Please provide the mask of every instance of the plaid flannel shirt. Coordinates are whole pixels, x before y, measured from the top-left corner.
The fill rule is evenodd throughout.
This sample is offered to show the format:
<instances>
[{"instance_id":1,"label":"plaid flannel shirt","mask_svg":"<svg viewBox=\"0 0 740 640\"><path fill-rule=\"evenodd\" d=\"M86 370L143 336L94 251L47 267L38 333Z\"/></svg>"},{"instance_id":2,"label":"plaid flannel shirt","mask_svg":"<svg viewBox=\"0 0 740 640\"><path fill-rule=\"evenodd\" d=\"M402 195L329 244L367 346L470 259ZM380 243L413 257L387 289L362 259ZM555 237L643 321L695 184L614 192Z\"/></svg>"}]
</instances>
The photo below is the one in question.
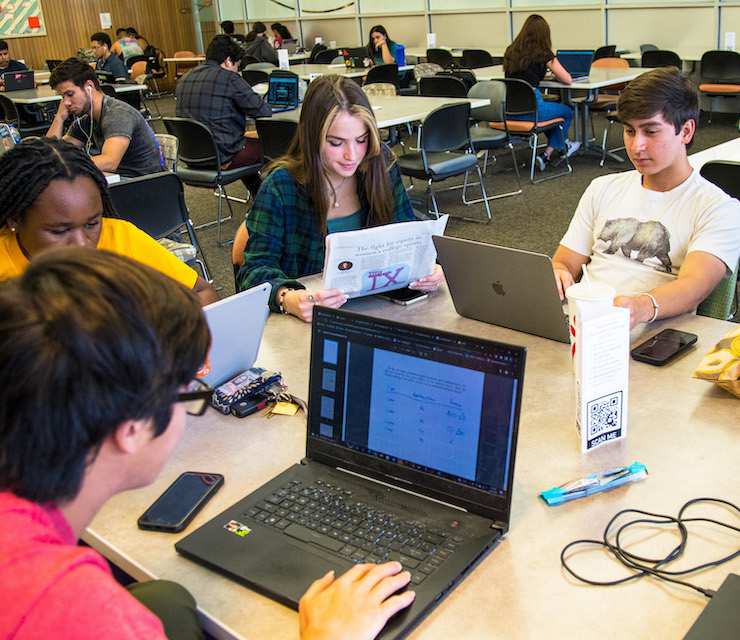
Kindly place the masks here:
<instances>
[{"instance_id":1,"label":"plaid flannel shirt","mask_svg":"<svg viewBox=\"0 0 740 640\"><path fill-rule=\"evenodd\" d=\"M306 288L294 279L317 273L323 270L325 250L324 236L320 233L315 223L312 206L308 201L306 192L301 188L287 169L277 168L262 183L246 221L249 237L245 252L245 263L236 276L241 291L265 282L271 282L270 309L279 311L273 295L278 287ZM390 169L391 186L395 204L393 223L416 220L398 168L395 162ZM359 198L361 218L365 227L369 209L369 204L365 193L363 176L358 173L357 193Z\"/></svg>"}]
</instances>

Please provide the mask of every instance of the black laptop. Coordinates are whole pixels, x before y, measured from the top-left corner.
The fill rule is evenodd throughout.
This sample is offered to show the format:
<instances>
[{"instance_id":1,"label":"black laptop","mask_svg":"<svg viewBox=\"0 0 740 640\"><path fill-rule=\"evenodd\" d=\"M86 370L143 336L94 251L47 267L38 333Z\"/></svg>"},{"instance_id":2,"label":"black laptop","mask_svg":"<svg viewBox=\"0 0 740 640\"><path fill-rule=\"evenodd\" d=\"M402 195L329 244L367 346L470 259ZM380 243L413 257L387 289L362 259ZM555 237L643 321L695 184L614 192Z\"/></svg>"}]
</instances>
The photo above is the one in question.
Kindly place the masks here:
<instances>
[{"instance_id":1,"label":"black laptop","mask_svg":"<svg viewBox=\"0 0 740 640\"><path fill-rule=\"evenodd\" d=\"M33 89L35 87L34 74L33 70L27 70L25 71L10 71L5 73L3 77L5 89L6 92L13 91Z\"/></svg>"},{"instance_id":2,"label":"black laptop","mask_svg":"<svg viewBox=\"0 0 740 640\"><path fill-rule=\"evenodd\" d=\"M558 50L556 56L558 60L573 79L588 77L594 56L594 50Z\"/></svg>"},{"instance_id":3,"label":"black laptop","mask_svg":"<svg viewBox=\"0 0 740 640\"><path fill-rule=\"evenodd\" d=\"M268 83L267 102L273 113L287 111L297 109L299 102L299 77L295 73L282 70L275 70L270 74Z\"/></svg>"},{"instance_id":4,"label":"black laptop","mask_svg":"<svg viewBox=\"0 0 740 640\"><path fill-rule=\"evenodd\" d=\"M509 528L513 477L526 350L521 347L316 306L313 316L306 457L174 545L181 554L220 572L294 609L310 584L334 568L338 576L358 562L400 561L412 574L411 588L417 592L412 606L391 618L379 638L405 637L493 548Z\"/></svg>"}]
</instances>

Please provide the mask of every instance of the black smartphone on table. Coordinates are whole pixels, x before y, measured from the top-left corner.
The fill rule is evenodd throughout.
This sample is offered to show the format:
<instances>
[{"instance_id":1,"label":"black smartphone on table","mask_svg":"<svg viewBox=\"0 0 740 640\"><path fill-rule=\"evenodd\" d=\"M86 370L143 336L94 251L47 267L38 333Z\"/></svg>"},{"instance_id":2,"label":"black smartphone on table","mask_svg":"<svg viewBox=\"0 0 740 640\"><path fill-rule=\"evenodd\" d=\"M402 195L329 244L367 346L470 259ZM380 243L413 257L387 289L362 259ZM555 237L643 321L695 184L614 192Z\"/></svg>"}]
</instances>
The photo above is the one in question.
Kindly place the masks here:
<instances>
[{"instance_id":1,"label":"black smartphone on table","mask_svg":"<svg viewBox=\"0 0 740 640\"><path fill-rule=\"evenodd\" d=\"M410 288L402 288L377 295L382 298L400 305L409 305L427 298L429 292L408 289Z\"/></svg>"},{"instance_id":2,"label":"black smartphone on table","mask_svg":"<svg viewBox=\"0 0 740 640\"><path fill-rule=\"evenodd\" d=\"M657 366L662 366L673 360L693 346L697 340L697 334L671 329L665 329L630 351L633 359Z\"/></svg>"},{"instance_id":3,"label":"black smartphone on table","mask_svg":"<svg viewBox=\"0 0 740 640\"><path fill-rule=\"evenodd\" d=\"M185 472L178 477L138 520L138 525L140 529L173 533L182 532L203 507L224 484L224 475L215 473Z\"/></svg>"}]
</instances>

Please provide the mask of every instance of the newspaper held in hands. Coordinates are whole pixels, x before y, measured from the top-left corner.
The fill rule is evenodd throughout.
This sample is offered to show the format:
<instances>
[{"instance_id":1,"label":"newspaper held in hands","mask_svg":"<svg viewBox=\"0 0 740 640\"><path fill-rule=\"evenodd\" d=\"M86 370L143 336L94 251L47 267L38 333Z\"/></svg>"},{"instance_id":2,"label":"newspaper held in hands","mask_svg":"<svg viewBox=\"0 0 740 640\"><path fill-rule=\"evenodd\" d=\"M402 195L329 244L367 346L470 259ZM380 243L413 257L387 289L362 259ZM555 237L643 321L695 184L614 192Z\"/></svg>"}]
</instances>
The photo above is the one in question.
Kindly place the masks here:
<instances>
[{"instance_id":1,"label":"newspaper held in hands","mask_svg":"<svg viewBox=\"0 0 740 640\"><path fill-rule=\"evenodd\" d=\"M407 286L410 282L433 273L435 266L436 252L431 235L443 235L449 215L443 215L439 219L398 223L352 231L333 233L326 236L323 289L337 288L343 290L348 297L352 298L395 290Z\"/></svg>"}]
</instances>

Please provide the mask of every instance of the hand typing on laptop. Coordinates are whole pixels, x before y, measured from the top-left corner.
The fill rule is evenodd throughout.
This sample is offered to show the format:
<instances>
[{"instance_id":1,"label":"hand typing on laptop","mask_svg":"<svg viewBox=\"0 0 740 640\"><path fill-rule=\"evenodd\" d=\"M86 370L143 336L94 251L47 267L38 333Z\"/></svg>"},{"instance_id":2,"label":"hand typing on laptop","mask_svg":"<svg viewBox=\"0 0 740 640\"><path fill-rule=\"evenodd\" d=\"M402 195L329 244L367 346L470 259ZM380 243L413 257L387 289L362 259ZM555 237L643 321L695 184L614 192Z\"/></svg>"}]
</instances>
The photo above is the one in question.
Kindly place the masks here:
<instances>
[{"instance_id":1,"label":"hand typing on laptop","mask_svg":"<svg viewBox=\"0 0 740 640\"><path fill-rule=\"evenodd\" d=\"M392 595L408 584L412 575L407 571L401 572L402 566L399 562L390 562L380 565L360 563L335 580L333 570L313 583L299 602L301 640L343 640L349 638L355 640L374 639L383 628L390 617L413 602L416 592L406 591L398 595Z\"/></svg>"}]
</instances>

